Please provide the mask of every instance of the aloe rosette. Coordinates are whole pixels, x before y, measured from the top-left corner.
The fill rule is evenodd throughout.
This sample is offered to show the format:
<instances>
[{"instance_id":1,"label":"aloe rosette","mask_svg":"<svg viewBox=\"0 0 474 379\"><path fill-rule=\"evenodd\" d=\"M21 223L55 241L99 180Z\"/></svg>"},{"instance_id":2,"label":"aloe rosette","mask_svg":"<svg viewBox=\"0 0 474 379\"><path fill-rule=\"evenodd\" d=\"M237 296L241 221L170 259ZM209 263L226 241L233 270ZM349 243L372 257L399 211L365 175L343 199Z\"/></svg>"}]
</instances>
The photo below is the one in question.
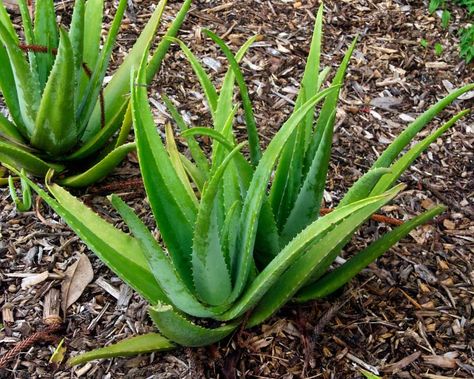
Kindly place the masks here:
<instances>
[{"instance_id":1,"label":"aloe rosette","mask_svg":"<svg viewBox=\"0 0 474 379\"><path fill-rule=\"evenodd\" d=\"M26 0L19 0L24 37L21 41L1 0L0 1L0 92L8 109L9 117L0 114L0 163L24 170L30 174L44 177L50 168L60 175L58 182L71 187L86 186L106 176L135 147L135 143L126 143L131 124L129 101L129 72L134 65L138 65L149 42L155 35L166 4L165 0L160 1L133 47L103 90L103 84L127 4L127 0L120 0L105 40L101 44L103 24L104 0L75 0L69 31L57 25L53 0L35 0L34 20L31 19ZM146 66L148 84L157 71L170 44L169 40L163 39L152 55ZM166 37L175 36L191 4L191 0L186 0L167 32Z\"/></svg>"},{"instance_id":2,"label":"aloe rosette","mask_svg":"<svg viewBox=\"0 0 474 379\"><path fill-rule=\"evenodd\" d=\"M397 196L405 186L394 184L409 165L434 141L468 111L463 111L420 141L409 147L413 139L424 126L462 94L474 88L472 84L455 91L434 105L408 126L379 157L371 169L352 186L333 212L321 217L319 212L328 170L338 95L356 42L351 44L329 87L322 89L329 70L320 69L322 22L322 6L318 12L308 60L294 110L264 150L260 145L250 99L239 62L255 39L250 39L234 56L227 45L212 32L205 32L224 52L230 67L219 90L215 87L196 57L183 42L175 39L192 66L203 88L212 117L213 128L189 127L169 98L163 98L189 149L186 155L177 149L171 126L165 125L166 145L157 132L147 98L145 58L131 80L131 106L140 166L147 195L161 238L159 242L128 205L117 196L110 196L110 201L126 223L131 234L124 233L102 219L59 185L47 181L48 193L34 184L34 188L83 240L111 269L150 303L149 314L160 332L130 338L119 343L72 358L70 364L82 363L92 359L171 349L176 345L203 346L223 339L244 322L246 327L252 327L264 321L289 301L306 301L326 296L342 286L414 228L441 213L445 207L436 206L388 232L338 267L333 268L336 259L355 231L374 213ZM249 141L239 144L232 130L237 109L233 97L236 83L239 89ZM208 160L195 138L205 134L213 139L212 151ZM244 144L248 144L249 158L240 151ZM203 320L213 320L214 328Z\"/></svg>"}]
</instances>

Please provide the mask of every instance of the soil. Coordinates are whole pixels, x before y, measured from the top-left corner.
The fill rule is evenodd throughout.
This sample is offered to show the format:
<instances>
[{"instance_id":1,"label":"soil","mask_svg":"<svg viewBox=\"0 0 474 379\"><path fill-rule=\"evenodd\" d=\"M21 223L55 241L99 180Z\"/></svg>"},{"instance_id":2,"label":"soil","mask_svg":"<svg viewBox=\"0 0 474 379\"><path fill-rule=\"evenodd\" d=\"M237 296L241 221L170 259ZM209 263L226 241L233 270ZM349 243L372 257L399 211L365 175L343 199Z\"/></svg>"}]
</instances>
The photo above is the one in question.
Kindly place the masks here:
<instances>
[{"instance_id":1,"label":"soil","mask_svg":"<svg viewBox=\"0 0 474 379\"><path fill-rule=\"evenodd\" d=\"M331 298L302 305L289 304L267 322L213 346L196 349L181 348L171 352L93 362L72 369L48 362L60 338L65 338L66 358L153 329L144 300L135 294L106 268L50 209L38 203L32 212L17 213L6 189L0 189L0 266L3 324L0 334L0 351L2 355L43 326L44 296L53 288L61 288L61 278L81 252L87 255L92 265L94 279L68 311L55 343L38 343L23 351L0 372L1 378L200 378L361 378L363 369L387 378L474 378L474 156L474 116L463 118L423 154L401 179L408 187L383 213L404 221L436 203L446 204L447 211L403 240ZM351 61L341 98L324 206L333 207L349 187L368 168L382 150L410 121L452 88L474 82L474 70L458 58L456 30L470 21L460 8L454 8L449 30L441 30L439 17L429 15L425 1L389 0L326 0L325 8L323 64L335 71L353 37L359 35L358 45ZM234 50L255 33L262 36L242 64L254 105L261 140L268 141L291 111L309 47L317 1L195 1L179 35L205 64L218 83L227 67L221 53L201 32L206 27L224 37ZM158 125L167 120L159 94L168 93L193 125L209 125L208 109L194 74L178 48L173 47L150 91ZM113 191L124 196L143 218L153 225L142 187L136 183L140 172L133 154L106 181L77 194L105 218L120 225L120 219L109 209L105 196ZM154 5L148 1L132 2L116 53L118 62L134 40ZM372 221L367 223L344 251L345 258L387 230L387 225ZM424 136L460 110L474 106L472 98L456 102L420 134ZM49 272L48 279L28 288L21 288L24 274ZM169 23L181 2L170 1L163 21ZM443 45L442 55L436 55L433 47L437 41ZM428 48L419 44L426 39Z\"/></svg>"}]
</instances>

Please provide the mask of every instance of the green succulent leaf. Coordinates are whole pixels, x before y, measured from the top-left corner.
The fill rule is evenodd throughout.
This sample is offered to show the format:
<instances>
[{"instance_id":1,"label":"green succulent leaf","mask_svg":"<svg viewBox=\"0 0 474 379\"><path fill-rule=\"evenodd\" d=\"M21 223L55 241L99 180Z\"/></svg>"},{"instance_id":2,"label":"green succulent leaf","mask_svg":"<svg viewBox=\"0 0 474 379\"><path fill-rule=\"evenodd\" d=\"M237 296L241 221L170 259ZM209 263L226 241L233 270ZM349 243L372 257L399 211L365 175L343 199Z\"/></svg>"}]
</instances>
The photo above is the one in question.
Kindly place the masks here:
<instances>
[{"instance_id":1,"label":"green succulent leaf","mask_svg":"<svg viewBox=\"0 0 474 379\"><path fill-rule=\"evenodd\" d=\"M118 166L127 155L127 154L136 150L136 146L135 143L129 143L118 147L113 150L93 166L81 173L56 180L58 184L69 187L85 187L99 181L104 178Z\"/></svg>"},{"instance_id":2,"label":"green succulent leaf","mask_svg":"<svg viewBox=\"0 0 474 379\"><path fill-rule=\"evenodd\" d=\"M249 145L251 160L253 165L256 166L261 156L261 152L258 135L257 128L249 94L243 75L239 67L238 62L225 42L210 30L203 30L221 49L225 55L233 71L237 83L239 87L243 105L247 130Z\"/></svg>"},{"instance_id":3,"label":"green succulent leaf","mask_svg":"<svg viewBox=\"0 0 474 379\"><path fill-rule=\"evenodd\" d=\"M75 81L70 79L75 77L74 51L68 35L64 30L60 29L60 40L57 57L43 93L36 121L35 129L31 137L31 145L46 152L53 157L61 156L69 151L72 147L76 145L78 138L78 130L76 124L71 116L75 114L74 97Z\"/></svg>"},{"instance_id":4,"label":"green succulent leaf","mask_svg":"<svg viewBox=\"0 0 474 379\"><path fill-rule=\"evenodd\" d=\"M167 351L176 347L176 345L158 333L147 333L147 334L130 337L103 348L96 349L70 358L67 362L68 366L73 366L86 363L93 360L107 358L122 357L126 357L161 351Z\"/></svg>"},{"instance_id":5,"label":"green succulent leaf","mask_svg":"<svg viewBox=\"0 0 474 379\"><path fill-rule=\"evenodd\" d=\"M20 146L12 143L0 140L0 161L3 164L7 164L19 170L23 168L27 172L37 176L45 176L47 172L51 169L61 172L65 168L62 165L49 163L43 160L36 155L31 153L31 152Z\"/></svg>"},{"instance_id":6,"label":"green succulent leaf","mask_svg":"<svg viewBox=\"0 0 474 379\"><path fill-rule=\"evenodd\" d=\"M27 182L21 177L21 184L22 198L20 199L17 194L15 189L13 177L9 176L8 181L10 195L15 204L18 211L23 212L29 211L31 207L32 203L32 199L31 190ZM23 168L21 174L26 175Z\"/></svg>"},{"instance_id":7,"label":"green succulent leaf","mask_svg":"<svg viewBox=\"0 0 474 379\"><path fill-rule=\"evenodd\" d=\"M56 18L53 0L37 0L35 3L34 36L36 44L47 47L50 50L58 47L59 40L58 29L56 23ZM54 63L54 57L51 51L47 53L36 53L36 59L38 67L38 73L40 88L43 90Z\"/></svg>"},{"instance_id":8,"label":"green succulent leaf","mask_svg":"<svg viewBox=\"0 0 474 379\"><path fill-rule=\"evenodd\" d=\"M28 64L22 51L18 46L17 39L12 37L8 29L4 24L0 24L0 42L5 46L8 56L14 78L20 114L23 122L17 125L18 128L25 128L21 131L24 136L30 136L34 133L36 116L38 111L40 100L40 95L38 77L31 72ZM3 92L3 83L2 90Z\"/></svg>"},{"instance_id":9,"label":"green succulent leaf","mask_svg":"<svg viewBox=\"0 0 474 379\"><path fill-rule=\"evenodd\" d=\"M219 188L219 183L228 165L245 143L241 143L233 149L215 172L205 186L203 192L194 231L192 262L194 283L200 298L207 303L211 305L222 305L230 295L232 290L232 285L229 271L223 251L219 227L216 214L217 208L216 196Z\"/></svg>"},{"instance_id":10,"label":"green succulent leaf","mask_svg":"<svg viewBox=\"0 0 474 379\"><path fill-rule=\"evenodd\" d=\"M335 291L348 282L363 269L379 257L400 240L409 234L410 231L432 219L445 210L446 208L442 206L437 206L410 220L397 227L372 243L366 248L347 261L342 265L325 275L320 279L312 284L301 289L294 300L301 302L324 297Z\"/></svg>"},{"instance_id":11,"label":"green succulent leaf","mask_svg":"<svg viewBox=\"0 0 474 379\"><path fill-rule=\"evenodd\" d=\"M172 341L184 346L196 347L209 345L223 339L234 331L239 323L231 323L212 329L203 327L195 324L186 318L181 314L177 313L170 305L164 304L159 304L149 308L149 314L153 321L157 326L161 333Z\"/></svg>"}]
</instances>

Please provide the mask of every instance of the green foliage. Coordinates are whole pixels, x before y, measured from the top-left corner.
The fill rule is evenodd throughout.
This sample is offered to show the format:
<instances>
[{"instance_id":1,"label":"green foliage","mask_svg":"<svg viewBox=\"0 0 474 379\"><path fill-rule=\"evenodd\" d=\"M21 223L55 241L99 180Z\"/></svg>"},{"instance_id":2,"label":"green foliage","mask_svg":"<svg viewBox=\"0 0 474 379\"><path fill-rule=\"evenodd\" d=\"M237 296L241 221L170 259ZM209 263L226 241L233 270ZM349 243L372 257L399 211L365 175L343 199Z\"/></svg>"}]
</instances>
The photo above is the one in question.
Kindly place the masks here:
<instances>
[{"instance_id":1,"label":"green foliage","mask_svg":"<svg viewBox=\"0 0 474 379\"><path fill-rule=\"evenodd\" d=\"M469 26L460 29L458 33L460 40L459 46L460 50L460 55L468 64L474 60L474 25L470 24ZM440 9L442 10L441 19L441 24L443 29L447 29L448 26L451 19L451 13L447 8L447 0L430 0L428 9L430 13L433 13ZM468 15L474 15L474 0L454 0L454 3L466 8ZM436 42L435 47L435 52L438 56L442 54L442 48L440 44ZM422 40L422 46L424 47L428 46L426 40Z\"/></svg>"},{"instance_id":2,"label":"green foliage","mask_svg":"<svg viewBox=\"0 0 474 379\"><path fill-rule=\"evenodd\" d=\"M36 176L44 176L51 168L61 175L58 182L71 187L86 186L104 177L131 151L135 149L135 143L124 143L131 126L130 108L128 118L126 114L129 98L129 75L131 67L138 65L148 44L155 36L166 2L161 0L135 44L103 90L102 86L127 4L127 0L120 0L104 44L100 47L104 6L103 0L76 0L69 30L57 26L53 0L36 0L35 5L34 20L32 20L25 0L19 0L23 28L24 42L20 40L1 0L0 1L0 92L9 111L9 118L0 115L0 162ZM164 38L155 50L146 69L148 83L155 75L170 44L168 40ZM192 1L186 0L181 10L165 36L170 37L175 35Z\"/></svg>"},{"instance_id":3,"label":"green foliage","mask_svg":"<svg viewBox=\"0 0 474 379\"><path fill-rule=\"evenodd\" d=\"M50 194L31 181L29 183L111 269L150 303L149 313L164 338L130 344L126 342L83 355L70 361L72 365L96 358L171 348L169 341L186 346L201 346L216 342L229 335L243 322L247 328L261 323L289 301L305 301L322 297L334 292L416 227L441 213L444 207L437 206L387 233L338 268L331 269L332 264L356 231L371 215L396 197L405 186L395 183L410 164L433 142L468 111L463 111L407 150L418 133L447 106L462 94L474 88L472 84L455 91L434 105L408 126L380 156L369 171L354 184L333 212L321 218L319 212L328 171L338 96L355 44L351 44L330 85L321 90L327 70L320 70L322 6L318 12L308 61L294 110L264 150L260 144L250 101L239 63L254 39L250 39L234 56L222 40L211 32L206 32L228 58L230 66L218 91L197 58L182 42L177 41L202 85L213 121L213 128L191 128L184 121L170 99L164 98L171 115L189 144L191 161L178 151L171 128L166 126L166 145L157 132L147 96L146 53L137 72L131 78L131 108L140 166L147 195L160 235L160 242L128 205L114 194L108 198L128 226L130 235L113 227L57 184L46 183ZM233 128L237 108L234 104L234 86L240 90L249 138L249 160L240 150ZM208 161L194 137L200 134L213 138L212 152ZM315 117L317 103L322 104Z\"/></svg>"}]
</instances>

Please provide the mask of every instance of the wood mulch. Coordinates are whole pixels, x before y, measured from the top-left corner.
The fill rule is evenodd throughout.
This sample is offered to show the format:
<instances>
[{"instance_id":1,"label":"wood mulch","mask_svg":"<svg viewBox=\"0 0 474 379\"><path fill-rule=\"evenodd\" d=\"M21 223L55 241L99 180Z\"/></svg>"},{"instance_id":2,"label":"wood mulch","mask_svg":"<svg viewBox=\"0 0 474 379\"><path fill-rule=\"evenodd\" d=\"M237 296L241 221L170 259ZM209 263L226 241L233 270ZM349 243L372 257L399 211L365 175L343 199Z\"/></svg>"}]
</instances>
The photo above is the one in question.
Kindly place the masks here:
<instances>
[{"instance_id":1,"label":"wood mulch","mask_svg":"<svg viewBox=\"0 0 474 379\"><path fill-rule=\"evenodd\" d=\"M362 273L338 293L325 300L287 306L267 322L213 346L197 349L178 349L171 352L124 359L102 360L71 369L61 364L48 364L56 343L65 337L66 357L111 343L132 335L153 330L144 301L113 275L50 209L41 204L33 211L19 214L11 204L8 191L0 188L0 263L2 323L0 349L2 355L43 326L44 296L52 289L59 289L65 272L82 252L88 256L95 276L82 295L68 310L55 344L42 343L31 345L0 371L1 378L219 378L362 378L362 369L387 378L474 378L474 176L474 116L467 116L443 136L409 169L402 179L408 186L392 205L383 208L384 215L407 220L435 203L444 203L449 209L433 223L420 227ZM460 9L455 9L449 31L441 31L439 18L428 14L426 1L388 0L326 0L325 11L323 64L335 70L351 40L358 34L360 39L348 71L340 102L325 204L331 209L350 185L368 168L382 149L414 118L452 88L474 81L474 69L458 59L456 30L470 21ZM244 1L196 1L179 35L202 60L218 82L226 68L222 54L200 33L207 27L224 37L234 50L255 33L263 36L242 63L253 101L262 142L268 141L291 111L308 51L317 1ZM180 51L174 46L150 92L158 124L167 120L159 94L168 93L193 125L209 125L209 115L196 79ZM137 181L139 174L136 158L132 156L104 182L77 194L105 218L121 226L120 220L110 209L104 197L112 191L124 195L149 225L154 225L144 195ZM151 1L134 1L117 48L117 63L135 39L140 28L150 15ZM344 251L346 258L389 228L371 220ZM442 116L443 121L461 109L473 106L472 94L449 108ZM41 283L25 287L25 275L45 273ZM164 22L168 24L181 2L170 1ZM437 57L432 47L437 41L443 45L443 54ZM425 136L442 122L441 117L420 134ZM421 39L427 40L431 47L422 48Z\"/></svg>"}]
</instances>

